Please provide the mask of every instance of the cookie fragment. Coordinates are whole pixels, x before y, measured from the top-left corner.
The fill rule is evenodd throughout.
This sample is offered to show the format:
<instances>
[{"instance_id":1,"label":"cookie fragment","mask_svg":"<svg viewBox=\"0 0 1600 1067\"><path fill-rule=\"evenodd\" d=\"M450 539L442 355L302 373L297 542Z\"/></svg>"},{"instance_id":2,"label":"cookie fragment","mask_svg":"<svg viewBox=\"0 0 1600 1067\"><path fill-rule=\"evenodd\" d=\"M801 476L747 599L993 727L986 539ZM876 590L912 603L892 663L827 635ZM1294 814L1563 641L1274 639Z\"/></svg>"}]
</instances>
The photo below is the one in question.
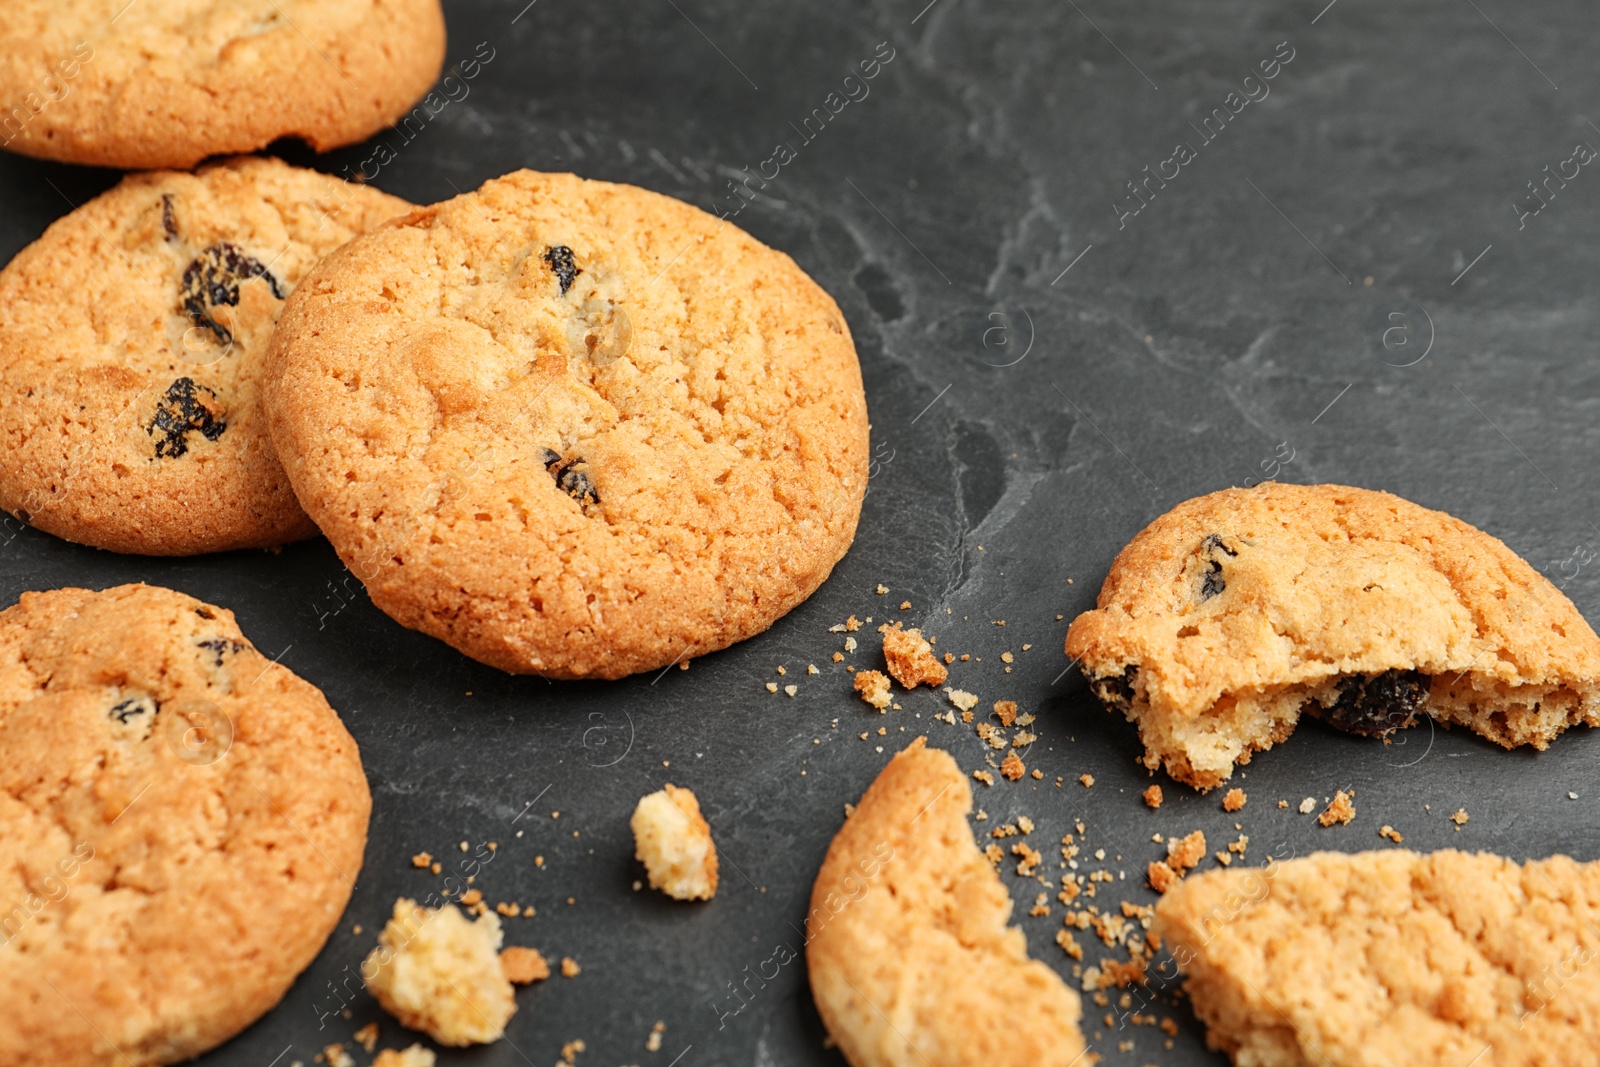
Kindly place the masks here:
<instances>
[{"instance_id":1,"label":"cookie fragment","mask_svg":"<svg viewBox=\"0 0 1600 1067\"><path fill-rule=\"evenodd\" d=\"M715 894L718 882L718 859L709 828L693 792L668 783L660 790L643 797L637 805L630 823L635 838L636 856L645 866L650 885L670 897L680 900L710 900Z\"/></svg>"},{"instance_id":2,"label":"cookie fragment","mask_svg":"<svg viewBox=\"0 0 1600 1067\"><path fill-rule=\"evenodd\" d=\"M436 1053L419 1044L414 1044L403 1050L386 1049L381 1051L373 1062L372 1067L436 1067Z\"/></svg>"},{"instance_id":3,"label":"cookie fragment","mask_svg":"<svg viewBox=\"0 0 1600 1067\"><path fill-rule=\"evenodd\" d=\"M977 844L967 818L972 808L971 791L954 759L917 739L888 763L830 845L812 891L805 949L812 993L828 1032L854 1067L949 1067L979 1063L992 1067L1064 1067L1081 1062L1085 1047L1079 1028L1080 1000L1052 968L1029 958L1021 930L1009 925L1013 901ZM973 1025L975 1020L1015 1020L1012 1026ZM1028 868L1038 851L1026 848L1017 853Z\"/></svg>"},{"instance_id":4,"label":"cookie fragment","mask_svg":"<svg viewBox=\"0 0 1600 1067\"><path fill-rule=\"evenodd\" d=\"M531 948L520 946L510 946L501 950L499 956L502 969L508 981L516 985L525 985L548 978L551 972L548 963L539 951Z\"/></svg>"},{"instance_id":5,"label":"cookie fragment","mask_svg":"<svg viewBox=\"0 0 1600 1067\"><path fill-rule=\"evenodd\" d=\"M1327 828L1336 824L1347 825L1355 819L1354 791L1338 790L1323 812L1318 817L1318 824Z\"/></svg>"},{"instance_id":6,"label":"cookie fragment","mask_svg":"<svg viewBox=\"0 0 1600 1067\"><path fill-rule=\"evenodd\" d=\"M1073 620L1065 646L1102 703L1138 725L1146 765L1203 790L1219 785L1254 754L1285 740L1305 713L1350 732L1382 738L1426 714L1443 723L1464 725L1506 747L1528 744L1541 749L1571 724L1600 725L1600 640L1565 595L1498 540L1450 516L1386 494L1341 486L1268 483L1188 500L1153 522L1119 554L1093 609Z\"/></svg>"},{"instance_id":7,"label":"cookie fragment","mask_svg":"<svg viewBox=\"0 0 1600 1067\"><path fill-rule=\"evenodd\" d=\"M875 670L857 671L852 684L863 700L881 711L885 710L892 701L892 693L888 676Z\"/></svg>"},{"instance_id":8,"label":"cookie fragment","mask_svg":"<svg viewBox=\"0 0 1600 1067\"><path fill-rule=\"evenodd\" d=\"M922 684L937 687L947 680L947 670L933 654L931 645L917 629L904 630L897 625L886 627L883 631L882 649L890 674L908 690Z\"/></svg>"},{"instance_id":9,"label":"cookie fragment","mask_svg":"<svg viewBox=\"0 0 1600 1067\"><path fill-rule=\"evenodd\" d=\"M1523 865L1499 856L1445 850L1428 855L1390 848L1351 855L1327 852L1261 867L1207 871L1169 890L1156 906L1153 928L1180 966L1194 1010L1208 1028L1208 1043L1242 1065L1316 1064L1320 1067L1362 1067L1378 1063L1428 1067L1461 1067L1475 1059L1509 1067L1593 1062L1600 993L1600 863L1579 863L1562 856Z\"/></svg>"},{"instance_id":10,"label":"cookie fragment","mask_svg":"<svg viewBox=\"0 0 1600 1067\"><path fill-rule=\"evenodd\" d=\"M405 897L396 900L392 916L379 936L379 942L361 966L368 987L384 1009L409 1028L424 1032L441 1044L460 1047L499 1040L517 1007L511 983L501 965L499 953L503 936L499 916L487 911L474 922L467 919L452 903L430 910Z\"/></svg>"}]
</instances>

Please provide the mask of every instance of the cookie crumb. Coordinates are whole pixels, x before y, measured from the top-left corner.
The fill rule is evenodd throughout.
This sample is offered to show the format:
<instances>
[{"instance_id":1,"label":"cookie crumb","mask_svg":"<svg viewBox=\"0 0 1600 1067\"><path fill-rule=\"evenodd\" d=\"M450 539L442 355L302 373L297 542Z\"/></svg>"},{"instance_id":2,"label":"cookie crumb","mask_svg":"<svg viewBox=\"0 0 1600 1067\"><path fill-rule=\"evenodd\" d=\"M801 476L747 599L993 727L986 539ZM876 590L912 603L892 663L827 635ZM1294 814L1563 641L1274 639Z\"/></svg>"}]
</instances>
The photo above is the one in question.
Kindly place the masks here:
<instances>
[{"instance_id":1,"label":"cookie crumb","mask_svg":"<svg viewBox=\"0 0 1600 1067\"><path fill-rule=\"evenodd\" d=\"M663 1034L666 1028L664 1021L657 1021L654 1025L651 1032L647 1037L645 1047L647 1051L656 1052L662 1048Z\"/></svg>"},{"instance_id":2,"label":"cookie crumb","mask_svg":"<svg viewBox=\"0 0 1600 1067\"><path fill-rule=\"evenodd\" d=\"M1000 771L1003 776L1012 781L1020 779L1025 774L1025 766L1015 750L1010 750L1006 755L1001 764Z\"/></svg>"},{"instance_id":3,"label":"cookie crumb","mask_svg":"<svg viewBox=\"0 0 1600 1067\"><path fill-rule=\"evenodd\" d=\"M1315 810L1316 802L1314 797L1307 797L1299 804L1298 811L1302 814L1310 814Z\"/></svg>"},{"instance_id":4,"label":"cookie crumb","mask_svg":"<svg viewBox=\"0 0 1600 1067\"><path fill-rule=\"evenodd\" d=\"M1153 784L1143 791L1142 796L1144 803L1152 810L1160 808L1164 800L1163 788L1158 784Z\"/></svg>"},{"instance_id":5,"label":"cookie crumb","mask_svg":"<svg viewBox=\"0 0 1600 1067\"><path fill-rule=\"evenodd\" d=\"M1450 816L1450 820L1455 824L1457 830L1469 821L1469 816L1464 807L1459 809Z\"/></svg>"},{"instance_id":6,"label":"cookie crumb","mask_svg":"<svg viewBox=\"0 0 1600 1067\"><path fill-rule=\"evenodd\" d=\"M1180 876L1197 865L1203 858L1206 852L1206 841L1203 831L1197 830L1179 840L1168 840L1168 862L1174 872Z\"/></svg>"},{"instance_id":7,"label":"cookie crumb","mask_svg":"<svg viewBox=\"0 0 1600 1067\"><path fill-rule=\"evenodd\" d=\"M890 591L888 587L880 583L876 587L876 593L879 595L885 595Z\"/></svg>"},{"instance_id":8,"label":"cookie crumb","mask_svg":"<svg viewBox=\"0 0 1600 1067\"><path fill-rule=\"evenodd\" d=\"M1222 804L1223 810L1230 813L1240 811L1247 803L1247 794L1241 788L1232 788L1225 795Z\"/></svg>"},{"instance_id":9,"label":"cookie crumb","mask_svg":"<svg viewBox=\"0 0 1600 1067\"><path fill-rule=\"evenodd\" d=\"M1085 773L1079 776L1080 783L1086 788L1091 788L1096 783L1094 778L1091 774Z\"/></svg>"},{"instance_id":10,"label":"cookie crumb","mask_svg":"<svg viewBox=\"0 0 1600 1067\"><path fill-rule=\"evenodd\" d=\"M426 869L432 864L433 859L430 853L423 851L413 856L411 861L413 866L420 869Z\"/></svg>"},{"instance_id":11,"label":"cookie crumb","mask_svg":"<svg viewBox=\"0 0 1600 1067\"><path fill-rule=\"evenodd\" d=\"M1355 817L1355 809L1353 801L1354 791L1339 790L1327 807L1318 817L1319 826L1329 827L1335 824L1348 825Z\"/></svg>"},{"instance_id":12,"label":"cookie crumb","mask_svg":"<svg viewBox=\"0 0 1600 1067\"><path fill-rule=\"evenodd\" d=\"M882 650L890 673L904 688L913 689L922 683L936 688L946 681L949 672L933 653L930 644L917 629L903 630L897 625L883 630Z\"/></svg>"},{"instance_id":13,"label":"cookie crumb","mask_svg":"<svg viewBox=\"0 0 1600 1067\"><path fill-rule=\"evenodd\" d=\"M678 788L669 783L661 790L647 795L639 801L630 823L635 838L637 858L644 863L650 885L676 900L709 900L715 895L718 878L718 861L709 826L703 817L697 799L691 790Z\"/></svg>"},{"instance_id":14,"label":"cookie crumb","mask_svg":"<svg viewBox=\"0 0 1600 1067\"><path fill-rule=\"evenodd\" d=\"M498 954L502 937L500 919L491 913L471 922L452 904L428 910L403 897L395 902L393 915L379 936L380 945L371 952L361 969L368 986L382 1007L408 1028L425 1032L443 1044L461 1046L498 1040L516 1009L512 988L501 968Z\"/></svg>"},{"instance_id":15,"label":"cookie crumb","mask_svg":"<svg viewBox=\"0 0 1600 1067\"><path fill-rule=\"evenodd\" d=\"M501 966L507 980L517 985L525 985L548 978L550 974L548 963L538 951L528 947L512 946L503 949L500 953Z\"/></svg>"},{"instance_id":16,"label":"cookie crumb","mask_svg":"<svg viewBox=\"0 0 1600 1067\"><path fill-rule=\"evenodd\" d=\"M1010 727L1016 719L1018 706L1015 701L1002 700L993 703L993 711L1003 727Z\"/></svg>"},{"instance_id":17,"label":"cookie crumb","mask_svg":"<svg viewBox=\"0 0 1600 1067\"><path fill-rule=\"evenodd\" d=\"M986 785L991 786L994 784L994 777L989 771L982 769L972 771L972 777Z\"/></svg>"},{"instance_id":18,"label":"cookie crumb","mask_svg":"<svg viewBox=\"0 0 1600 1067\"><path fill-rule=\"evenodd\" d=\"M371 1067L436 1067L436 1053L419 1044L414 1044L402 1051L387 1049L380 1052Z\"/></svg>"},{"instance_id":19,"label":"cookie crumb","mask_svg":"<svg viewBox=\"0 0 1600 1067\"><path fill-rule=\"evenodd\" d=\"M790 684L783 687L784 692L788 697L792 698L796 696L798 691L798 685Z\"/></svg>"},{"instance_id":20,"label":"cookie crumb","mask_svg":"<svg viewBox=\"0 0 1600 1067\"><path fill-rule=\"evenodd\" d=\"M1396 844L1400 844L1404 842L1404 837L1390 825L1386 824L1379 829L1379 836L1386 838Z\"/></svg>"},{"instance_id":21,"label":"cookie crumb","mask_svg":"<svg viewBox=\"0 0 1600 1067\"><path fill-rule=\"evenodd\" d=\"M944 691L952 704L965 713L969 712L978 704L978 699L974 694L958 689L952 689L947 687Z\"/></svg>"},{"instance_id":22,"label":"cookie crumb","mask_svg":"<svg viewBox=\"0 0 1600 1067\"><path fill-rule=\"evenodd\" d=\"M1164 894L1179 881L1180 875L1176 872L1164 861L1154 861L1149 864L1147 870L1147 876L1149 884L1157 893Z\"/></svg>"},{"instance_id":23,"label":"cookie crumb","mask_svg":"<svg viewBox=\"0 0 1600 1067\"><path fill-rule=\"evenodd\" d=\"M890 679L882 673L874 670L858 671L854 678L853 686L864 701L881 711L887 708L891 700Z\"/></svg>"},{"instance_id":24,"label":"cookie crumb","mask_svg":"<svg viewBox=\"0 0 1600 1067\"><path fill-rule=\"evenodd\" d=\"M563 977L570 978L578 976L581 972L581 968L575 959L568 957L563 957L560 966L560 972Z\"/></svg>"},{"instance_id":25,"label":"cookie crumb","mask_svg":"<svg viewBox=\"0 0 1600 1067\"><path fill-rule=\"evenodd\" d=\"M775 694L778 690L778 684L775 682L766 682L765 686L768 692Z\"/></svg>"}]
</instances>

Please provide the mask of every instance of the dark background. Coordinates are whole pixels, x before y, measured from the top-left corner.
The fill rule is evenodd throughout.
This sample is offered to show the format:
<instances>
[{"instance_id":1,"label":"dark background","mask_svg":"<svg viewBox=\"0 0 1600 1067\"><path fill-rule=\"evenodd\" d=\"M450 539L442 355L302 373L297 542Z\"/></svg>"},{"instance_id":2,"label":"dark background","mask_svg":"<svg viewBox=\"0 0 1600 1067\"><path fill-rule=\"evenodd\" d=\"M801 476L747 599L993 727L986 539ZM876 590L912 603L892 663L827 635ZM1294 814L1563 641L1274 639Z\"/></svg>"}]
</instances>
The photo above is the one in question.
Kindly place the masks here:
<instances>
[{"instance_id":1,"label":"dark background","mask_svg":"<svg viewBox=\"0 0 1600 1067\"><path fill-rule=\"evenodd\" d=\"M865 373L876 462L855 547L820 592L763 636L664 675L582 685L503 676L385 618L321 540L283 550L172 560L124 557L75 546L9 522L0 535L0 592L149 580L231 607L256 646L324 689L360 743L375 800L367 862L342 927L277 1010L203 1063L287 1066L377 1018L387 1047L414 1041L358 992L345 1022L329 986L359 964L396 895L436 892L444 880L410 868L415 851L460 862L459 841L500 846L476 882L490 899L536 904L536 918L508 921L508 941L579 960L583 973L523 989L507 1041L440 1062L547 1066L577 1037L587 1064L834 1064L797 960L735 1016L727 988L799 936L811 880L842 815L893 752L921 731L974 769L987 752L971 730L932 721L943 699L922 689L882 719L852 694L828 627L852 613L926 626L946 649L982 658L954 668L951 683L1040 716L1027 762L1048 777L977 790L993 826L1027 813L1053 880L1059 838L1077 819L1125 879L1103 887L1097 904L1151 900L1142 868L1164 851L1149 838L1204 827L1215 851L1243 825L1252 863L1313 850L1391 847L1375 831L1391 822L1412 846L1597 858L1600 738L1579 729L1536 756L1422 725L1387 747L1308 724L1235 778L1252 799L1238 816L1166 779L1167 806L1146 811L1133 729L1097 708L1060 650L1068 620L1089 605L1115 552L1147 522L1185 497L1270 476L1381 488L1456 514L1507 541L1596 618L1600 383L1593 301L1600 176L1586 168L1519 229L1530 183L1587 143L1600 146L1600 81L1592 55L1600 9L1579 0L1368 0L1113 4L1103 0L893 0L776 4L699 0L591 3L447 2L452 65L487 44L495 57L414 140L395 135L374 184L420 203L441 199L523 165L639 184L708 208L727 201L729 177L759 163L883 41L895 50L865 99L845 107L736 221L807 268L847 312ZM715 902L689 906L639 891L627 821L637 797L669 780L697 791L724 860ZM117 175L0 157L0 253L9 256ZM1166 994L1154 1010L1183 1026L1170 1052L1154 1027L1108 1028L1086 1002L1087 1028L1107 1064L1216 1064L1187 1009ZM1191 129L1287 40L1295 57L1210 145ZM1129 181L1183 140L1199 155L1122 226ZM1354 786L1359 814L1352 826L1322 830L1294 806ZM1051 916L1021 919L1034 954L1070 976ZM373 144L318 157L284 145L287 158L348 175L373 155ZM1023 913L1042 886L1006 873ZM656 1020L667 1024L661 1052L643 1047ZM766 682L798 683L798 697L767 694ZM875 667L874 641L849 661Z\"/></svg>"}]
</instances>

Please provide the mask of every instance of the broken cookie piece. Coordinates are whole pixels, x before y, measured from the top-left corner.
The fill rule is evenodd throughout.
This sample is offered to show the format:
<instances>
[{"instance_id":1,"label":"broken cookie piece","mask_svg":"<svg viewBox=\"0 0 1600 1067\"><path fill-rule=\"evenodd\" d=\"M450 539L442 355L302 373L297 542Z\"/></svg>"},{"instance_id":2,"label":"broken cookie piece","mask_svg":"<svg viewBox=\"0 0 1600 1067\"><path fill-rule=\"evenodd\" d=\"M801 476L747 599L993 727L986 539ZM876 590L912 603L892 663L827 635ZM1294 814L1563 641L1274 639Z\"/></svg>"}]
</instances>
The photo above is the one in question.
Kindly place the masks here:
<instances>
[{"instance_id":1,"label":"broken cookie piece","mask_svg":"<svg viewBox=\"0 0 1600 1067\"><path fill-rule=\"evenodd\" d=\"M1462 724L1506 748L1527 744L1541 749L1571 724L1600 724L1600 640L1564 594L1498 540L1458 519L1385 493L1330 485L1268 484L1224 491L1187 501L1146 527L1119 555L1092 610L1073 620L1064 651L1079 663L1095 696L1139 726L1146 765L1203 790L1218 786L1255 753L1285 740L1305 713L1353 734L1384 737L1426 715L1443 725Z\"/></svg>"},{"instance_id":2,"label":"broken cookie piece","mask_svg":"<svg viewBox=\"0 0 1600 1067\"><path fill-rule=\"evenodd\" d=\"M937 687L946 682L947 670L934 655L931 646L918 629L904 630L897 625L884 628L882 647L889 672L904 688L911 689L921 684Z\"/></svg>"},{"instance_id":3,"label":"broken cookie piece","mask_svg":"<svg viewBox=\"0 0 1600 1067\"><path fill-rule=\"evenodd\" d=\"M1208 871L1171 888L1156 906L1153 928L1183 973L1194 1010L1208 1028L1208 1043L1242 1067L1366 1067L1382 1063L1419 1067L1518 1067L1595 1062L1596 1022L1600 1015L1600 907L1600 863L1578 863L1564 855L1522 865L1498 856L1447 851L1426 855L1395 849L1352 854L1321 853L1260 868Z\"/></svg>"},{"instance_id":4,"label":"broken cookie piece","mask_svg":"<svg viewBox=\"0 0 1600 1067\"><path fill-rule=\"evenodd\" d=\"M968 819L972 806L971 790L954 759L918 738L889 762L832 842L814 885L807 923L806 955L812 993L826 1028L852 1067L1064 1067L1081 1062L1086 1046L1079 1030L1080 1000L1052 968L1029 958L1021 929L1009 925L1013 901L995 870L977 846Z\"/></svg>"},{"instance_id":5,"label":"broken cookie piece","mask_svg":"<svg viewBox=\"0 0 1600 1067\"><path fill-rule=\"evenodd\" d=\"M714 896L718 882L718 860L708 824L702 815L694 792L667 783L662 790L642 797L630 821L636 844L636 857L644 864L650 886L677 900L709 900Z\"/></svg>"},{"instance_id":6,"label":"broken cookie piece","mask_svg":"<svg viewBox=\"0 0 1600 1067\"><path fill-rule=\"evenodd\" d=\"M890 682L888 677L880 672L871 670L857 672L854 677L853 686L863 700L881 711L887 708L892 698Z\"/></svg>"},{"instance_id":7,"label":"broken cookie piece","mask_svg":"<svg viewBox=\"0 0 1600 1067\"><path fill-rule=\"evenodd\" d=\"M451 903L436 909L426 909L403 897L395 902L393 916L379 935L379 943L362 964L362 976L382 1007L407 1027L426 1033L442 1045L462 1046L499 1040L516 1009L512 985L504 972L499 954L503 935L498 916L488 911L475 922L469 920Z\"/></svg>"},{"instance_id":8,"label":"broken cookie piece","mask_svg":"<svg viewBox=\"0 0 1600 1067\"><path fill-rule=\"evenodd\" d=\"M507 979L515 985L525 985L548 978L551 972L548 963L539 951L531 948L519 946L511 946L501 950L499 955L502 969Z\"/></svg>"},{"instance_id":9,"label":"broken cookie piece","mask_svg":"<svg viewBox=\"0 0 1600 1067\"><path fill-rule=\"evenodd\" d=\"M436 1057L434 1052L419 1044L414 1044L402 1051L387 1049L380 1051L371 1067L435 1067Z\"/></svg>"}]
</instances>

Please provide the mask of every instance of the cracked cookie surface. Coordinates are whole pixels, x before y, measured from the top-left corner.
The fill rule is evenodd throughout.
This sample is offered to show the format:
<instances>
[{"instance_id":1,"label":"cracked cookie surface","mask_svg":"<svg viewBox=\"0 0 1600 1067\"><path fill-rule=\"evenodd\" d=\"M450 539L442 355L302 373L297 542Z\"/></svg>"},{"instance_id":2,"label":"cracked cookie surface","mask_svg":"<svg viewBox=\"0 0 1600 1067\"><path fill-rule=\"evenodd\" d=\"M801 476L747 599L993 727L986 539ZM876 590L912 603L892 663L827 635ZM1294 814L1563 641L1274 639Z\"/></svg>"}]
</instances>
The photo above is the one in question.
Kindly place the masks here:
<instances>
[{"instance_id":1,"label":"cracked cookie surface","mask_svg":"<svg viewBox=\"0 0 1600 1067\"><path fill-rule=\"evenodd\" d=\"M270 444L258 403L261 360L286 294L320 257L352 237L412 208L406 201L269 158L238 158L191 173L163 172L135 175L58 221L0 273L0 508L57 536L111 550L152 554L184 554L274 545L314 535L316 529L300 508Z\"/></svg>"},{"instance_id":2,"label":"cracked cookie surface","mask_svg":"<svg viewBox=\"0 0 1600 1067\"><path fill-rule=\"evenodd\" d=\"M333 254L291 296L272 344L264 396L272 435L299 498L380 609L502 670L560 677L617 677L701 655L762 631L821 584L853 539L866 482L867 420L859 366L845 320L832 300L786 256L688 204L632 187L524 170L412 215Z\"/></svg>"},{"instance_id":3,"label":"cracked cookie surface","mask_svg":"<svg viewBox=\"0 0 1600 1067\"><path fill-rule=\"evenodd\" d=\"M0 145L23 154L69 162L134 169L189 168L210 156L256 151L283 137L299 138L318 151L361 141L395 121L429 90L443 64L445 33L439 0L171 0L131 4L124 0L8 0L0 8L0 111L12 121L0 131Z\"/></svg>"},{"instance_id":4,"label":"cracked cookie surface","mask_svg":"<svg viewBox=\"0 0 1600 1067\"><path fill-rule=\"evenodd\" d=\"M1426 855L1398 850L1354 854L1319 853L1262 868L1206 871L1179 882L1158 901L1153 928L1180 966L1196 1013L1208 1026L1208 1043L1247 1067L1363 1067L1374 1064L1457 1067L1470 1063L1511 1067L1594 1062L1600 983L1600 863L1578 863L1564 855L1522 865L1498 856L1447 851Z\"/></svg>"},{"instance_id":5,"label":"cracked cookie surface","mask_svg":"<svg viewBox=\"0 0 1600 1067\"><path fill-rule=\"evenodd\" d=\"M184 1061L230 1038L274 1006L321 948L348 900L363 857L370 798L355 743L318 690L257 651L240 633L231 613L170 590L130 584L97 592L75 588L25 594L0 619L0 889L0 1063L77 1067L140 1067Z\"/></svg>"},{"instance_id":6,"label":"cracked cookie surface","mask_svg":"<svg viewBox=\"0 0 1600 1067\"><path fill-rule=\"evenodd\" d=\"M1568 598L1500 541L1462 521L1385 493L1332 485L1301 486L1268 482L1251 489L1231 489L1187 501L1154 521L1119 554L1100 592L1096 608L1073 620L1065 646L1102 702L1138 724L1148 766L1202 789L1217 786L1254 753L1286 739L1304 713L1349 732L1382 737L1426 714L1442 724L1462 724L1506 748L1526 744L1542 749L1568 725L1600 723L1600 640Z\"/></svg>"}]
</instances>

